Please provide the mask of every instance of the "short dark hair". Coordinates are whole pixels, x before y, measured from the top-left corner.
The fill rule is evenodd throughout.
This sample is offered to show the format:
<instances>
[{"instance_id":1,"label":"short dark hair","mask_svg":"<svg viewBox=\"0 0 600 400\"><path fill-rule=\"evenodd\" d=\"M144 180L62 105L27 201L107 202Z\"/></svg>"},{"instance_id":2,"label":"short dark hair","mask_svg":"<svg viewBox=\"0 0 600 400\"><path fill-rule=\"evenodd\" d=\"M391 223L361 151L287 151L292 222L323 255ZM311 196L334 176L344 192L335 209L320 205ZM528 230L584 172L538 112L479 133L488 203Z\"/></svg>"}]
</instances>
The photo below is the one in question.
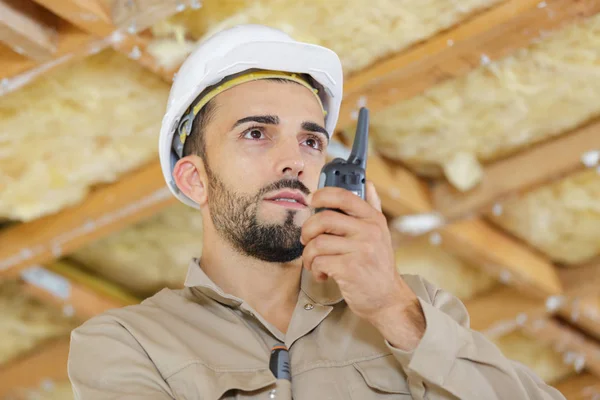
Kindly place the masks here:
<instances>
[{"instance_id":1,"label":"short dark hair","mask_svg":"<svg viewBox=\"0 0 600 400\"><path fill-rule=\"evenodd\" d=\"M207 104L202 107L194 119L192 125L192 130L185 142L183 150L183 157L193 154L200 156L204 161L206 157L206 148L204 132L207 125L214 114L215 108L214 99L211 99Z\"/></svg>"},{"instance_id":2,"label":"short dark hair","mask_svg":"<svg viewBox=\"0 0 600 400\"><path fill-rule=\"evenodd\" d=\"M213 98L203 107L200 110L193 120L192 130L185 142L183 150L183 157L194 154L202 158L206 166L207 164L207 160L205 136L205 130L207 125L215 113L217 107L214 103L215 98ZM266 80L282 83L296 83L294 81L282 78L267 78ZM209 87L204 94L211 89ZM312 83L312 79L308 81Z\"/></svg>"}]
</instances>

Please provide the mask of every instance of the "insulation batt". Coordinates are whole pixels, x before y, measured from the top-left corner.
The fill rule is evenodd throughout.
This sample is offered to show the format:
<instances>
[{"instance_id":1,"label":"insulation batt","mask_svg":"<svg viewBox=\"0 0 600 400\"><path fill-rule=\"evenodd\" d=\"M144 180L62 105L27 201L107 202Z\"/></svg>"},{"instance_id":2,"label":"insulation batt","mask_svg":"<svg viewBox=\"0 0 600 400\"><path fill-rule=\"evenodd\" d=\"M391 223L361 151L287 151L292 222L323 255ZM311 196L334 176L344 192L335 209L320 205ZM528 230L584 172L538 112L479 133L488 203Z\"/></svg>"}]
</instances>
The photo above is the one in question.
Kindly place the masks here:
<instances>
[{"instance_id":1,"label":"insulation batt","mask_svg":"<svg viewBox=\"0 0 600 400\"><path fill-rule=\"evenodd\" d=\"M79 324L75 319L65 316L58 310L25 293L22 286L18 281L10 280L0 280L0 308L2 317L0 319L0 364L5 363L26 352L31 350L43 341L62 336L68 336L69 332Z\"/></svg>"},{"instance_id":2,"label":"insulation batt","mask_svg":"<svg viewBox=\"0 0 600 400\"><path fill-rule=\"evenodd\" d=\"M182 204L178 202L153 217L76 251L69 257L89 269L138 296L145 297L153 294L164 287L176 288L183 286L189 263L192 257L200 257L202 248L202 220L200 211Z\"/></svg>"},{"instance_id":3,"label":"insulation batt","mask_svg":"<svg viewBox=\"0 0 600 400\"><path fill-rule=\"evenodd\" d=\"M427 238L418 238L398 247L396 251L396 264L399 272L419 275L435 285L451 293L464 301L491 289L497 282L496 280L475 266L470 265L443 250L440 246L430 244Z\"/></svg>"},{"instance_id":4,"label":"insulation batt","mask_svg":"<svg viewBox=\"0 0 600 400\"><path fill-rule=\"evenodd\" d=\"M575 367L571 364L565 363L563 355L553 350L552 346L540 342L518 331L510 333L491 340L495 343L505 356L510 359L521 363L529 367L541 378L546 382L552 384L570 375L575 374Z\"/></svg>"},{"instance_id":5,"label":"insulation batt","mask_svg":"<svg viewBox=\"0 0 600 400\"><path fill-rule=\"evenodd\" d=\"M504 202L502 214L497 216L492 213L488 217L497 224L530 243L556 261L568 264L577 264L586 262L600 254L600 174L594 169L588 169Z\"/></svg>"},{"instance_id":6,"label":"insulation batt","mask_svg":"<svg viewBox=\"0 0 600 400\"><path fill-rule=\"evenodd\" d=\"M393 159L404 161L420 173L437 176L443 172L458 189L465 190L474 186L481 177L479 168L472 162L487 163L543 140L574 128L600 114L600 36L600 14L580 23L568 25L561 30L542 34L542 39L502 59L476 69L467 75L438 84L420 95L394 105L373 115L371 122L371 136L380 152ZM464 173L467 168L472 174Z\"/></svg>"},{"instance_id":7,"label":"insulation batt","mask_svg":"<svg viewBox=\"0 0 600 400\"><path fill-rule=\"evenodd\" d=\"M0 218L27 221L52 213L81 201L93 184L113 181L123 174L157 157L156 141L170 86L126 56L107 50L80 61L63 66L40 77L21 89L0 97Z\"/></svg>"},{"instance_id":8,"label":"insulation batt","mask_svg":"<svg viewBox=\"0 0 600 400\"><path fill-rule=\"evenodd\" d=\"M219 0L205 0L199 10L188 9L155 26L153 32L157 38L170 39L173 46L180 46L184 51L193 42L222 29L244 23L255 23L271 26L286 32L296 39L329 47L338 53L346 73L354 72L391 53L398 51L454 25L472 14L499 2L501 0L405 0L401 2L394 0L310 0L301 2L293 0L236 0L224 2ZM161 40L148 49L165 66L172 67L184 59L173 60L168 56L178 52L167 48L165 40Z\"/></svg>"}]
</instances>

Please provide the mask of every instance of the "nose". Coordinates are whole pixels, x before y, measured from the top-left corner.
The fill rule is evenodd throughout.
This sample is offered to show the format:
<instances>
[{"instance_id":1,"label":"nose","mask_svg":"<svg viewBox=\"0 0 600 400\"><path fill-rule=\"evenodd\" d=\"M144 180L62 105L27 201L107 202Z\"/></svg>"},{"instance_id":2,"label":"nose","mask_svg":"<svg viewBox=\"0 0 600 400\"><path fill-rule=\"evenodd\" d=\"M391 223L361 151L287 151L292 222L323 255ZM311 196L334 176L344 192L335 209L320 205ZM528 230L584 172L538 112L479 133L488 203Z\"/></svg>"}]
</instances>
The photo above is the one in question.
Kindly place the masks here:
<instances>
[{"instance_id":1,"label":"nose","mask_svg":"<svg viewBox=\"0 0 600 400\"><path fill-rule=\"evenodd\" d=\"M305 162L301 152L297 140L292 140L278 147L276 151L276 161L275 165L276 173L286 178L295 179L299 179L304 172Z\"/></svg>"}]
</instances>

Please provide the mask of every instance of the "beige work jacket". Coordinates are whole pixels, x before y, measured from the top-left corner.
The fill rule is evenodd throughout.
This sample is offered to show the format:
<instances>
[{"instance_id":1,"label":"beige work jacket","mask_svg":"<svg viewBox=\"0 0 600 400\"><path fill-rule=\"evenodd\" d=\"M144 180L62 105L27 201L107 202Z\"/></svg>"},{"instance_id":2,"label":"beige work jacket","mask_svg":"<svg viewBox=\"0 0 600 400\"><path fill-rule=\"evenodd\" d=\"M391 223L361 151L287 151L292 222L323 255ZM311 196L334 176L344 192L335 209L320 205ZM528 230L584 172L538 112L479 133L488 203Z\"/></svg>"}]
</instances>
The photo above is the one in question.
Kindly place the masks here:
<instances>
[{"instance_id":1,"label":"beige work jacket","mask_svg":"<svg viewBox=\"0 0 600 400\"><path fill-rule=\"evenodd\" d=\"M286 335L266 321L241 299L225 293L206 276L195 258L191 263L183 290L164 289L140 304L106 312L87 321L72 332L68 371L76 399L88 400L179 399L279 399L314 400L469 399L486 400L565 399L557 390L547 385L524 366L508 359L480 333L469 329L469 317L463 304L455 297L431 285L418 276L403 275L406 282L418 296L426 319L426 331L418 347L413 352L405 352L391 346L371 324L355 316L344 302L335 282L316 283L309 272L303 271L300 294ZM271 348L278 343L284 343L290 351L292 381L276 380L269 368Z\"/></svg>"}]
</instances>

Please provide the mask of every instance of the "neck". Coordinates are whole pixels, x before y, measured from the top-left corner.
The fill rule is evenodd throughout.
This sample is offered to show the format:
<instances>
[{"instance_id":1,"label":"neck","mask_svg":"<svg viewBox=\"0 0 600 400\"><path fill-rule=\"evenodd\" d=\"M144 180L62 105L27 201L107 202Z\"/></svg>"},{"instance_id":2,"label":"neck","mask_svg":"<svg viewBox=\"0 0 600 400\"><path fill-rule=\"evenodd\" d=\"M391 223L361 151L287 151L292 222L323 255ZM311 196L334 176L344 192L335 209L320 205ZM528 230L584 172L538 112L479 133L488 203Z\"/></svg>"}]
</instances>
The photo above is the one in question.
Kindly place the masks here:
<instances>
[{"instance_id":1,"label":"neck","mask_svg":"<svg viewBox=\"0 0 600 400\"><path fill-rule=\"evenodd\" d=\"M228 242L220 237L215 231L204 232L203 243L203 250L201 261L202 269L209 278L226 293L242 299L261 315L265 319L285 333L298 298L302 268L302 262L300 258L288 263L270 263L241 254Z\"/></svg>"}]
</instances>

